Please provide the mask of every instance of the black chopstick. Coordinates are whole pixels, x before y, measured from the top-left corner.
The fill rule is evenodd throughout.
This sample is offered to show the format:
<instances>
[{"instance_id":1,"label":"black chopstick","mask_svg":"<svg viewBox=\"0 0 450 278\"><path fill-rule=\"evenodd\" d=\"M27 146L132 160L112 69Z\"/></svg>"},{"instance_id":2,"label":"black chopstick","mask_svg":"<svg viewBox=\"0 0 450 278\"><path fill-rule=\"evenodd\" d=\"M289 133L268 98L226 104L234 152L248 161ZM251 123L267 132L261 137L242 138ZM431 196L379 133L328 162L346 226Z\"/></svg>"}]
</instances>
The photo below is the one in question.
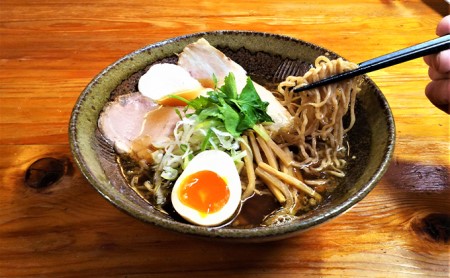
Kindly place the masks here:
<instances>
[{"instance_id":1,"label":"black chopstick","mask_svg":"<svg viewBox=\"0 0 450 278\"><path fill-rule=\"evenodd\" d=\"M310 84L293 89L293 92L299 92L312 89L321 86L351 78L360 75L407 61L445 50L450 48L450 34L409 47L369 60L358 64L358 68L329 77Z\"/></svg>"}]
</instances>

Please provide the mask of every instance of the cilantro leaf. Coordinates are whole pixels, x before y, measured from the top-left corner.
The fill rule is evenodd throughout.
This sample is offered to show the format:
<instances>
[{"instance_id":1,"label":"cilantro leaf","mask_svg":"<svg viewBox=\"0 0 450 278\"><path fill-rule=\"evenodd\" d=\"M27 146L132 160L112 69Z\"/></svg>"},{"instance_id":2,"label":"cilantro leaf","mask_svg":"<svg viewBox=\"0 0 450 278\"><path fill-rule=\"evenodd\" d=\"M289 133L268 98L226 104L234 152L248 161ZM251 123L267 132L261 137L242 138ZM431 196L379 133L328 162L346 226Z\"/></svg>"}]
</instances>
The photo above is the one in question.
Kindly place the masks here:
<instances>
[{"instance_id":1,"label":"cilantro leaf","mask_svg":"<svg viewBox=\"0 0 450 278\"><path fill-rule=\"evenodd\" d=\"M210 100L207 98L203 96L200 96L192 100L187 102L188 105L192 108L196 110L201 110L207 108L210 104Z\"/></svg>"},{"instance_id":2,"label":"cilantro leaf","mask_svg":"<svg viewBox=\"0 0 450 278\"><path fill-rule=\"evenodd\" d=\"M224 84L220 89L220 91L224 93L229 99L237 99L238 97L238 96L234 74L230 73L229 75L224 78Z\"/></svg>"},{"instance_id":3,"label":"cilantro leaf","mask_svg":"<svg viewBox=\"0 0 450 278\"><path fill-rule=\"evenodd\" d=\"M240 117L239 113L232 108L229 104L224 101L222 101L222 105L218 108L222 114L225 127L227 131L235 137L237 137L241 135L241 131L239 133L237 129L240 122Z\"/></svg>"},{"instance_id":4,"label":"cilantro leaf","mask_svg":"<svg viewBox=\"0 0 450 278\"><path fill-rule=\"evenodd\" d=\"M272 122L271 118L266 112L268 104L267 102L263 102L259 96L250 78L247 78L247 82L240 95L238 100L243 116L239 125L238 129L243 131L250 128L259 123L268 122Z\"/></svg>"},{"instance_id":5,"label":"cilantro leaf","mask_svg":"<svg viewBox=\"0 0 450 278\"><path fill-rule=\"evenodd\" d=\"M220 110L218 106L211 106L206 108L205 108L200 112L202 113L198 113L199 119L200 121L204 121L208 119L213 119L217 118L223 120L223 114Z\"/></svg>"}]
</instances>

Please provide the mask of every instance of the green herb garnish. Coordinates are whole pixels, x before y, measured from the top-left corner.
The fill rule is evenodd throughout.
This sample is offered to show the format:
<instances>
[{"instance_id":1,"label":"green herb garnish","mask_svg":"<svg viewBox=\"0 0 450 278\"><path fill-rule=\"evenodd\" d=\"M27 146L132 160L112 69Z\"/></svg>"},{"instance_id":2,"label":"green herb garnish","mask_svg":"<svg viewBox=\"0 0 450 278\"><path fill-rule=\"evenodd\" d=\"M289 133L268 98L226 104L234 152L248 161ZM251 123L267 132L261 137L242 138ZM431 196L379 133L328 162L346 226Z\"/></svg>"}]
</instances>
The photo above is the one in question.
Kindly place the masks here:
<instances>
[{"instance_id":1,"label":"green herb garnish","mask_svg":"<svg viewBox=\"0 0 450 278\"><path fill-rule=\"evenodd\" d=\"M176 96L174 97L187 103L188 107L194 109L194 113L198 115L200 121L211 120L218 120L223 122L226 130L235 137L239 137L246 129L253 129L264 138L268 136L265 131L257 125L266 122L273 122L272 118L266 113L268 102L263 102L257 93L250 76L247 78L247 82L241 93L238 95L234 74L230 72L228 76L224 78L224 85L219 88L216 86L215 90L208 92L208 97L200 96L190 101ZM217 80L214 75L215 84L217 84Z\"/></svg>"}]
</instances>

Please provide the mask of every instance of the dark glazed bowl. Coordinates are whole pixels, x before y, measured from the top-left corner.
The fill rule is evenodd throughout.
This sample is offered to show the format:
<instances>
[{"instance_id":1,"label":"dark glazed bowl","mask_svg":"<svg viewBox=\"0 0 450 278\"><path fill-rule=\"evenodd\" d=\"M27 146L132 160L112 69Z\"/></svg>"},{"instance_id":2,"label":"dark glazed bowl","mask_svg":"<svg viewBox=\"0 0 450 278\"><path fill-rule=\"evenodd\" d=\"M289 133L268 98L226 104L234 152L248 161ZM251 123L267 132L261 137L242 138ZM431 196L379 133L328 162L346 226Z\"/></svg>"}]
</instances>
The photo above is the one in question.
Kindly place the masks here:
<instances>
[{"instance_id":1,"label":"dark glazed bowl","mask_svg":"<svg viewBox=\"0 0 450 278\"><path fill-rule=\"evenodd\" d=\"M176 53L180 53L185 46L203 37L245 68L255 81L266 86L273 86L279 73L283 71L286 64L298 63L300 69L299 73L303 74L319 55L326 55L331 58L340 57L336 54L313 44L285 36L264 33L235 31L217 31L183 36L149 45L124 57L102 71L84 90L76 103L71 116L69 130L71 149L76 162L84 175L99 193L117 207L138 219L177 232L209 238L216 238L249 241L262 241L278 239L290 236L314 227L343 213L365 197L375 186L385 172L392 156L395 140L395 125L389 105L379 88L367 77L363 77L362 90L357 99L356 111L357 119L356 124L349 134L352 159L348 166L348 174L333 195L316 209L307 213L294 222L280 226L245 229L231 228L207 228L179 222L156 210L129 187L121 175L110 146L100 139L97 128L97 120L103 107L114 94L120 94L119 86L124 80L138 76L151 64L160 61L176 61Z\"/></svg>"}]
</instances>

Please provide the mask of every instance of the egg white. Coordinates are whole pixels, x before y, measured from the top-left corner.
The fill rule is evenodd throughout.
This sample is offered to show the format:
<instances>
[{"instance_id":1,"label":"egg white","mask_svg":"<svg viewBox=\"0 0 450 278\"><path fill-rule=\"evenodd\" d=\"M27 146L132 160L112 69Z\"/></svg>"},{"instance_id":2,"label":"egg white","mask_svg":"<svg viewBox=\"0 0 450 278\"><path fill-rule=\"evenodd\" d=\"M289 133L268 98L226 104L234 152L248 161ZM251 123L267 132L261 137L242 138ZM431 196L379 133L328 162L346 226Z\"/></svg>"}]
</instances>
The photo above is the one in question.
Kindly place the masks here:
<instances>
[{"instance_id":1,"label":"egg white","mask_svg":"<svg viewBox=\"0 0 450 278\"><path fill-rule=\"evenodd\" d=\"M205 226L217 226L224 223L231 218L239 207L241 201L242 189L239 174L231 157L225 152L217 150L208 150L200 153L192 159L186 168L176 181L171 194L171 198L174 209L186 220L194 224ZM226 181L230 194L228 202L218 211L214 213L206 214L200 212L183 204L179 198L179 193L183 180L190 175L203 170L208 170L216 173Z\"/></svg>"},{"instance_id":2,"label":"egg white","mask_svg":"<svg viewBox=\"0 0 450 278\"><path fill-rule=\"evenodd\" d=\"M139 80L138 89L141 94L157 102L165 98L170 95L176 95L185 92L196 92L193 97L194 98L205 90L199 81L198 81L190 75L188 71L178 65L166 63L153 65Z\"/></svg>"}]
</instances>

